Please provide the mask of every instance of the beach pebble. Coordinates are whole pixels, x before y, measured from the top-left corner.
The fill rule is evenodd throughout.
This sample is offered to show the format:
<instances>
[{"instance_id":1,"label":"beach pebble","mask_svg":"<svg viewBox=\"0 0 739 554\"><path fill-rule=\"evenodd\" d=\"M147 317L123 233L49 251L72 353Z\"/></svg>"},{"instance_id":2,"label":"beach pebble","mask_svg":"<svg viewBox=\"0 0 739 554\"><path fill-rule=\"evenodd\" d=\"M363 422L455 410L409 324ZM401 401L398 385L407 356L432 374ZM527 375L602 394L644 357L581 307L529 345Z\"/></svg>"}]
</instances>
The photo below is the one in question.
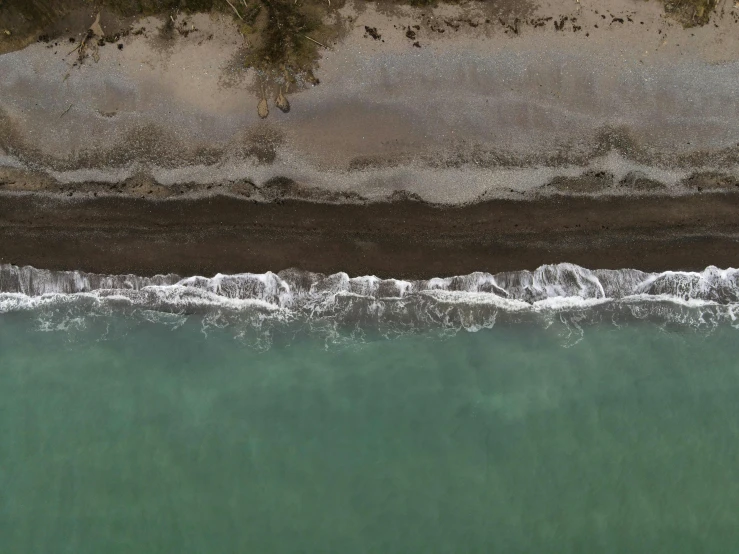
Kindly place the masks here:
<instances>
[{"instance_id":1,"label":"beach pebble","mask_svg":"<svg viewBox=\"0 0 739 554\"><path fill-rule=\"evenodd\" d=\"M263 119L267 117L269 114L268 104L266 98L262 98L259 103L258 106L258 113L259 117Z\"/></svg>"},{"instance_id":2,"label":"beach pebble","mask_svg":"<svg viewBox=\"0 0 739 554\"><path fill-rule=\"evenodd\" d=\"M281 90L280 90L279 94L275 101L276 106L284 113L288 113L290 110L290 105L288 100L283 94Z\"/></svg>"}]
</instances>

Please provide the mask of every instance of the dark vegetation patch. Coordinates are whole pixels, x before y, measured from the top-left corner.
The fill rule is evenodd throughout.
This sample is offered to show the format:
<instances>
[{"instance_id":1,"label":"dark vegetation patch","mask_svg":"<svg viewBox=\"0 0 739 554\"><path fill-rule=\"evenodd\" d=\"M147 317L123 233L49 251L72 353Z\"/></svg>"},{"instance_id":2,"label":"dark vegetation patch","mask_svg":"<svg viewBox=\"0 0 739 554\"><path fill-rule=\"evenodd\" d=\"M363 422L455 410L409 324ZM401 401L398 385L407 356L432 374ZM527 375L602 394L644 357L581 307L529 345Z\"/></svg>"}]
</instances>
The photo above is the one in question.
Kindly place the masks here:
<instances>
[{"instance_id":1,"label":"dark vegetation patch","mask_svg":"<svg viewBox=\"0 0 739 554\"><path fill-rule=\"evenodd\" d=\"M680 21L686 26L701 26L707 24L711 14L717 5L717 0L664 0L665 11Z\"/></svg>"},{"instance_id":2,"label":"dark vegetation patch","mask_svg":"<svg viewBox=\"0 0 739 554\"><path fill-rule=\"evenodd\" d=\"M320 83L314 74L322 50L332 47L353 22L339 14L346 0L0 0L0 54L23 47L36 40L48 43L60 38L76 41L78 62L82 63L88 53L97 59L96 48L111 43L123 50L124 44L119 41L127 34L142 34L144 29L133 30L134 17L161 15L163 21L156 34L163 49L173 48L178 35L185 36L192 30L176 22L181 16L198 12L219 12L233 18L245 40L245 48L240 51L239 70L254 69L257 77L254 90L261 98L258 110L261 117L268 117L268 97L281 112L290 112L288 94ZM575 17L533 19L534 4L528 1L514 0L372 0L381 11L391 11L395 6L402 5L430 8L442 3L480 7L485 14L480 18L432 19L429 10L419 10L423 31L419 25L402 26L404 33L412 46L420 48L428 28L434 33L455 32L463 28L499 23L510 36L519 35L524 26L542 27L552 23L557 31L571 30L576 33L582 29ZM687 26L706 24L718 0L662 0L667 12ZM106 37L86 36L96 14L105 30ZM382 42L381 28L364 26L366 37ZM623 17L611 16L610 24L625 24ZM239 71L232 72L238 81Z\"/></svg>"},{"instance_id":3,"label":"dark vegetation patch","mask_svg":"<svg viewBox=\"0 0 739 554\"><path fill-rule=\"evenodd\" d=\"M257 74L256 93L263 98L259 110L260 117L266 117L268 113L266 99L271 96L277 108L286 113L291 110L285 94L320 83L313 73L317 66L320 50L331 47L346 27L336 11L344 5L344 0L334 0L330 3L325 0L230 0L230 4L223 0L218 0L221 5L215 9L225 10L235 18L247 45L242 60L242 67L253 69Z\"/></svg>"},{"instance_id":4,"label":"dark vegetation patch","mask_svg":"<svg viewBox=\"0 0 739 554\"><path fill-rule=\"evenodd\" d=\"M378 32L377 28L373 27L365 26L365 30L366 36L369 36L375 40L380 40L382 35Z\"/></svg>"},{"instance_id":5,"label":"dark vegetation patch","mask_svg":"<svg viewBox=\"0 0 739 554\"><path fill-rule=\"evenodd\" d=\"M338 11L346 0L244 0L137 0L0 0L0 20L2 24L0 46L0 53L20 48L37 39L50 40L65 32L83 33L86 29L85 21L92 13L104 10L121 18L141 16L218 11L231 14L242 26L242 31L254 44L254 49L247 62L252 67L286 68L289 73L297 68L310 72L321 47L336 38L340 31ZM432 8L440 3L481 6L492 17L524 16L526 2L511 0L373 0L383 9L401 5ZM662 0L666 12L688 26L705 25L718 4L717 0ZM338 24L325 23L326 15L333 16ZM369 35L379 40L379 33L374 29ZM623 19L613 17L611 23L624 23ZM556 28L562 29L564 22L555 20ZM516 29L517 25L513 21L504 23ZM175 30L164 25L163 32Z\"/></svg>"}]
</instances>

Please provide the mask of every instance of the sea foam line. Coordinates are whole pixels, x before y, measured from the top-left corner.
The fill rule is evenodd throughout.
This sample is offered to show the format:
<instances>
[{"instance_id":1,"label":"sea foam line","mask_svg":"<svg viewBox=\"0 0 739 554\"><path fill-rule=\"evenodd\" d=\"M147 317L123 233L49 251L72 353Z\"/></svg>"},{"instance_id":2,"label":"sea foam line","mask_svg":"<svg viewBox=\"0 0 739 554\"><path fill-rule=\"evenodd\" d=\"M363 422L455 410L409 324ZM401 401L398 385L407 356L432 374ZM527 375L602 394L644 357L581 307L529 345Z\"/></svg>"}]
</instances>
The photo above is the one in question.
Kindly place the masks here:
<instances>
[{"instance_id":1,"label":"sea foam line","mask_svg":"<svg viewBox=\"0 0 739 554\"><path fill-rule=\"evenodd\" d=\"M111 304L120 303L170 311L215 307L237 310L308 310L315 313L330 310L352 298L379 301L386 303L425 298L441 304L487 305L507 311L553 311L591 307L610 302L669 302L688 307L713 306L728 306L739 302L739 271L733 268L721 269L711 266L700 272L667 271L658 273L648 273L632 269L610 270L591 270L569 263L542 266L533 271L506 272L495 274L477 272L466 275L416 280L382 279L374 276L350 277L344 272L328 275L292 269L274 273L217 274L213 277L194 276L183 278L173 274L144 277L133 275L105 275L73 271L51 271L5 264L0 265L0 311L5 312L63 303L75 298L90 302Z\"/></svg>"}]
</instances>

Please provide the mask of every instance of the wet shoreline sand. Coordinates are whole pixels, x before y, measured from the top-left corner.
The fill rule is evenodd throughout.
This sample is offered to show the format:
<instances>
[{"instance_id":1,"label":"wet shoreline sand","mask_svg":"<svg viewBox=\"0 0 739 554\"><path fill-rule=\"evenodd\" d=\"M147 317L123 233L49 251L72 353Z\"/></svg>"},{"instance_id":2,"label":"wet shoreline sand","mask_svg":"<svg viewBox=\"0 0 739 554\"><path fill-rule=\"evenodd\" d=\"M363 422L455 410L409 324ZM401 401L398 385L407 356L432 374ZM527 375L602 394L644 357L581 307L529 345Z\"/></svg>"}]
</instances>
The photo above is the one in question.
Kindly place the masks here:
<instances>
[{"instance_id":1,"label":"wet shoreline sand","mask_svg":"<svg viewBox=\"0 0 739 554\"><path fill-rule=\"evenodd\" d=\"M739 194L715 193L680 197L608 198L576 198L563 196L535 201L494 200L461 207L443 208L409 200L365 205L332 205L290 200L265 205L229 197L213 197L194 200L149 201L129 198L66 201L56 198L27 195L4 196L0 208L0 262L49 269L146 275L175 272L181 275L277 271L291 267L325 273L343 271L354 276L371 274L388 278L426 278L482 271L495 272L535 268L544 263L572 262L590 268L616 269L629 267L648 271L704 269L708 265L731 267L739 257Z\"/></svg>"}]
</instances>

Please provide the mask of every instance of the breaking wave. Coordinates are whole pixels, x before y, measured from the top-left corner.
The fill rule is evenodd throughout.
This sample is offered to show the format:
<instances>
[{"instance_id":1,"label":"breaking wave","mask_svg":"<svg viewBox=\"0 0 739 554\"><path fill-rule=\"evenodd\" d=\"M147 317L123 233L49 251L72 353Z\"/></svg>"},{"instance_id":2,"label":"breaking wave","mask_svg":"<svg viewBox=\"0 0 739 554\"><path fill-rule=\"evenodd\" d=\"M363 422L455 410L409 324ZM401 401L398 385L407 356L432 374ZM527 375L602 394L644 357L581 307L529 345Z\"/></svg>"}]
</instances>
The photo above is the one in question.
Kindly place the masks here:
<instances>
[{"instance_id":1,"label":"breaking wave","mask_svg":"<svg viewBox=\"0 0 739 554\"><path fill-rule=\"evenodd\" d=\"M276 273L223 275L183 278L174 274L143 277L132 275L104 275L73 271L54 271L0 264L0 313L36 311L44 328L67 328L81 323L87 317L125 311L154 322L177 326L193 316L201 317L204 327L233 327L239 336L259 337L274 336L277 329L306 329L335 337L375 331L385 336L428 329L474 331L504 322L556 323L577 337L588 323L610 322L617 325L637 320L709 330L723 323L739 327L739 270L710 267L701 272L668 271L654 274L632 269L591 270L572 264L543 265L534 271L519 271L494 274L477 272L461 276L423 280L382 279L371 276L350 278L345 272L328 275L292 269Z\"/></svg>"}]
</instances>

